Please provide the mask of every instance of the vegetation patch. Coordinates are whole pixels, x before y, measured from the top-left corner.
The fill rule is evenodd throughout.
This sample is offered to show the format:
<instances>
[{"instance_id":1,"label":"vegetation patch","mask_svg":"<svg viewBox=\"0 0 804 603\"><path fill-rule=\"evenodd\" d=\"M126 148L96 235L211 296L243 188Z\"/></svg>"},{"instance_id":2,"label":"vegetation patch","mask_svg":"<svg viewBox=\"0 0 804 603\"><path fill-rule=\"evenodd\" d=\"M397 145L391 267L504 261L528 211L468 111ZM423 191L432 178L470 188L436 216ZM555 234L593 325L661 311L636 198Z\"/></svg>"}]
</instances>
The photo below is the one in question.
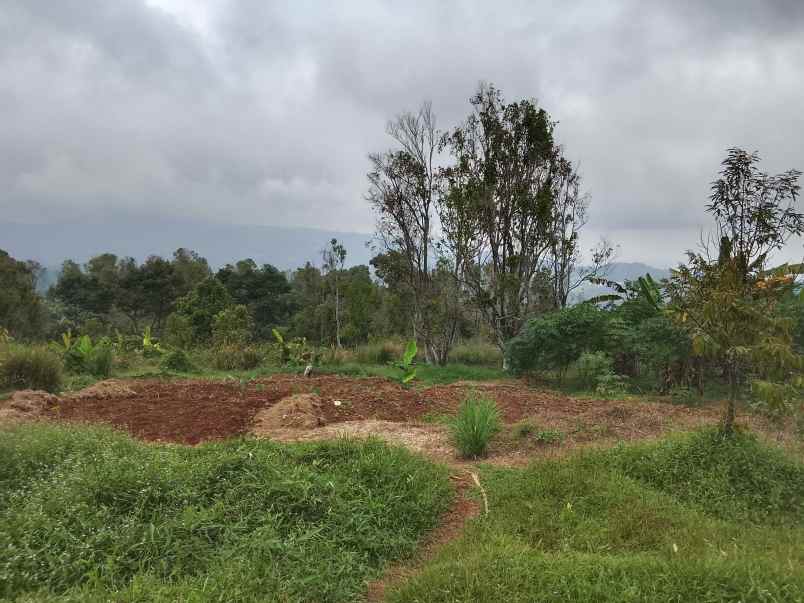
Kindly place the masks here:
<instances>
[{"instance_id":1,"label":"vegetation patch","mask_svg":"<svg viewBox=\"0 0 804 603\"><path fill-rule=\"evenodd\" d=\"M543 460L524 470L485 467L480 476L489 498L490 514L471 523L461 538L441 551L422 572L390 593L390 601L519 601L798 601L804 596L804 523L800 505L804 466L744 435L724 442L713 429L689 435L673 437L659 443L588 452L563 459ZM743 476L726 484L723 473Z\"/></svg>"},{"instance_id":2,"label":"vegetation patch","mask_svg":"<svg viewBox=\"0 0 804 603\"><path fill-rule=\"evenodd\" d=\"M38 600L214 600L353 601L364 589L366 580L376 576L387 561L411 552L424 532L433 527L452 497L445 471L405 451L373 441L361 443L342 441L311 445L279 445L264 441L237 440L191 448L142 444L111 430L27 425L1 432L0 446L0 544L0 598L34 598Z\"/></svg>"}]
</instances>

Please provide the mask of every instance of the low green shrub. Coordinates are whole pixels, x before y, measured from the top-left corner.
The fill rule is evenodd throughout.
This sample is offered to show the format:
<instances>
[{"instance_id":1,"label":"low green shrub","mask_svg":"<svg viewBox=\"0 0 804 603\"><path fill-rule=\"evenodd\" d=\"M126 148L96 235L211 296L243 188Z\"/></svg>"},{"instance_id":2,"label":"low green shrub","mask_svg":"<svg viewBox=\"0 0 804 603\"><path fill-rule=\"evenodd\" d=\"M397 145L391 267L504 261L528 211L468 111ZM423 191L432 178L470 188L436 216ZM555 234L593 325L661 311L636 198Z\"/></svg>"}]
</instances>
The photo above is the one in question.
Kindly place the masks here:
<instances>
[{"instance_id":1,"label":"low green shrub","mask_svg":"<svg viewBox=\"0 0 804 603\"><path fill-rule=\"evenodd\" d=\"M182 372L189 372L193 370L193 366L185 351L178 349L180 350L174 350L165 355L160 365L163 371Z\"/></svg>"},{"instance_id":2,"label":"low green shrub","mask_svg":"<svg viewBox=\"0 0 804 603\"><path fill-rule=\"evenodd\" d=\"M500 413L496 403L492 400L474 397L468 397L460 406L456 417L452 425L452 435L454 443L463 458L477 458L486 456L489 444L494 435L499 432L501 425Z\"/></svg>"},{"instance_id":3,"label":"low green shrub","mask_svg":"<svg viewBox=\"0 0 804 603\"><path fill-rule=\"evenodd\" d=\"M554 444L561 443L566 435L559 430L553 429L543 429L545 430L540 430L535 433L534 438L537 442L544 444Z\"/></svg>"},{"instance_id":4,"label":"low green shrub","mask_svg":"<svg viewBox=\"0 0 804 603\"><path fill-rule=\"evenodd\" d=\"M45 347L10 346L0 359L0 382L4 388L21 389L39 389L54 393L59 390L62 384L62 362L58 355Z\"/></svg>"},{"instance_id":5,"label":"low green shrub","mask_svg":"<svg viewBox=\"0 0 804 603\"><path fill-rule=\"evenodd\" d=\"M512 426L512 431L515 436L520 439L524 439L532 435L537 432L537 427L532 421L526 420L522 420Z\"/></svg>"},{"instance_id":6,"label":"low green shrub","mask_svg":"<svg viewBox=\"0 0 804 603\"><path fill-rule=\"evenodd\" d=\"M66 334L63 339L64 343L63 357L65 369L69 372L77 374L88 374L103 378L108 377L111 373L114 357L111 343L107 340L102 340L94 344L88 335L84 335L76 340Z\"/></svg>"}]
</instances>

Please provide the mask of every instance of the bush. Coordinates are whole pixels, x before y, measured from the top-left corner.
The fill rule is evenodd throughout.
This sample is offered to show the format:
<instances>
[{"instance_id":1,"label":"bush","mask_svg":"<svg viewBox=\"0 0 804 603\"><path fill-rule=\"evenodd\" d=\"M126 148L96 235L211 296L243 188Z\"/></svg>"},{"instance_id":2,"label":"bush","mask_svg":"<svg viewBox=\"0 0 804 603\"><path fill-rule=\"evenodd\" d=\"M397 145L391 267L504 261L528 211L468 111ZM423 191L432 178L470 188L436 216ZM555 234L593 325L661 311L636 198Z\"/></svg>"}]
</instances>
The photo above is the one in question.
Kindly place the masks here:
<instances>
[{"instance_id":1,"label":"bush","mask_svg":"<svg viewBox=\"0 0 804 603\"><path fill-rule=\"evenodd\" d=\"M189 372L193 370L193 367L186 353L182 350L174 350L166 355L161 362L161 366L162 370L176 372Z\"/></svg>"},{"instance_id":2,"label":"bush","mask_svg":"<svg viewBox=\"0 0 804 603\"><path fill-rule=\"evenodd\" d=\"M13 347L8 350L0 361L0 383L5 387L16 389L41 389L52 393L60 389L62 382L62 363L58 355L43 347Z\"/></svg>"},{"instance_id":3,"label":"bush","mask_svg":"<svg viewBox=\"0 0 804 603\"><path fill-rule=\"evenodd\" d=\"M599 378L613 373L613 360L607 353L600 351L596 352L584 352L575 363L578 379L581 385L586 389L593 389L597 386Z\"/></svg>"},{"instance_id":4,"label":"bush","mask_svg":"<svg viewBox=\"0 0 804 603\"><path fill-rule=\"evenodd\" d=\"M469 397L463 402L452 425L452 434L454 442L460 453L465 458L476 458L486 456L490 439L501 429L501 422L498 407L493 400Z\"/></svg>"},{"instance_id":5,"label":"bush","mask_svg":"<svg viewBox=\"0 0 804 603\"><path fill-rule=\"evenodd\" d=\"M85 361L85 368L84 372L99 377L105 378L111 375L114 357L111 347L106 345L96 345Z\"/></svg>"},{"instance_id":6,"label":"bush","mask_svg":"<svg viewBox=\"0 0 804 603\"><path fill-rule=\"evenodd\" d=\"M193 340L193 330L191 322L187 316L174 312L167 317L163 333L163 340L168 345L177 348L185 349L191 347Z\"/></svg>"},{"instance_id":7,"label":"bush","mask_svg":"<svg viewBox=\"0 0 804 603\"><path fill-rule=\"evenodd\" d=\"M563 371L586 351L599 350L606 347L608 331L608 314L591 304L583 303L529 320L520 333L510 340L506 348L506 353L511 369L518 372L556 370Z\"/></svg>"},{"instance_id":8,"label":"bush","mask_svg":"<svg viewBox=\"0 0 804 603\"><path fill-rule=\"evenodd\" d=\"M212 363L215 368L219 370L248 370L256 368L262 363L264 356L258 349L252 346L247 346L227 345L214 348L212 354Z\"/></svg>"},{"instance_id":9,"label":"bush","mask_svg":"<svg viewBox=\"0 0 804 603\"><path fill-rule=\"evenodd\" d=\"M502 354L497 346L484 342L468 342L456 346L450 351L449 358L450 362L473 366L500 366L502 363Z\"/></svg>"}]
</instances>

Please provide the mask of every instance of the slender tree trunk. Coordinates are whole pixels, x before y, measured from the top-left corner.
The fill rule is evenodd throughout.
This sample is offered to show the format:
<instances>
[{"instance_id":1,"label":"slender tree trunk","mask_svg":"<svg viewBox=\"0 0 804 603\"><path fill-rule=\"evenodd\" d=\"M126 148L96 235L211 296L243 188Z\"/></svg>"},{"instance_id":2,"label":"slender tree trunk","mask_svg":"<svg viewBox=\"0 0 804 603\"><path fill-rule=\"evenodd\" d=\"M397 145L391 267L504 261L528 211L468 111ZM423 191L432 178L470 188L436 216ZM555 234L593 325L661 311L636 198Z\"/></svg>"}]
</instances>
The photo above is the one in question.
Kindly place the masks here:
<instances>
[{"instance_id":1,"label":"slender tree trunk","mask_svg":"<svg viewBox=\"0 0 804 603\"><path fill-rule=\"evenodd\" d=\"M335 298L336 302L335 310L336 328L336 344L338 348L341 348L340 331L340 314L339 287L336 274L336 288L335 292L336 294Z\"/></svg>"}]
</instances>

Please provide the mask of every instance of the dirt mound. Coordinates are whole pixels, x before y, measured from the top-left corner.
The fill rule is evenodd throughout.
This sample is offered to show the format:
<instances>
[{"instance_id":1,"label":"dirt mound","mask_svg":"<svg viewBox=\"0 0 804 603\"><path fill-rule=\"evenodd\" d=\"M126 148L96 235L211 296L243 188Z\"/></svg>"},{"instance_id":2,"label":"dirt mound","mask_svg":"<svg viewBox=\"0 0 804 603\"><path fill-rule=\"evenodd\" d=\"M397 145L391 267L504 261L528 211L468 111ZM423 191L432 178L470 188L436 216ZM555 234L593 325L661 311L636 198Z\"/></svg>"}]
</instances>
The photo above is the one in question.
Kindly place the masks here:
<instances>
[{"instance_id":1,"label":"dirt mound","mask_svg":"<svg viewBox=\"0 0 804 603\"><path fill-rule=\"evenodd\" d=\"M320 397L314 394L297 394L282 399L274 405L259 411L254 418L254 433L258 435L274 430L288 428L301 428L308 429L317 427L325 423L320 411L322 404Z\"/></svg>"},{"instance_id":2,"label":"dirt mound","mask_svg":"<svg viewBox=\"0 0 804 603\"><path fill-rule=\"evenodd\" d=\"M136 392L121 381L113 379L98 382L88 387L68 395L67 397L74 400L93 399L109 400L110 399L122 399L137 396Z\"/></svg>"},{"instance_id":3,"label":"dirt mound","mask_svg":"<svg viewBox=\"0 0 804 603\"><path fill-rule=\"evenodd\" d=\"M29 420L33 420L41 417L56 407L60 401L58 397L43 391L35 390L22 390L14 393L10 399L4 403L0 403L0 424L10 422Z\"/></svg>"}]
</instances>

